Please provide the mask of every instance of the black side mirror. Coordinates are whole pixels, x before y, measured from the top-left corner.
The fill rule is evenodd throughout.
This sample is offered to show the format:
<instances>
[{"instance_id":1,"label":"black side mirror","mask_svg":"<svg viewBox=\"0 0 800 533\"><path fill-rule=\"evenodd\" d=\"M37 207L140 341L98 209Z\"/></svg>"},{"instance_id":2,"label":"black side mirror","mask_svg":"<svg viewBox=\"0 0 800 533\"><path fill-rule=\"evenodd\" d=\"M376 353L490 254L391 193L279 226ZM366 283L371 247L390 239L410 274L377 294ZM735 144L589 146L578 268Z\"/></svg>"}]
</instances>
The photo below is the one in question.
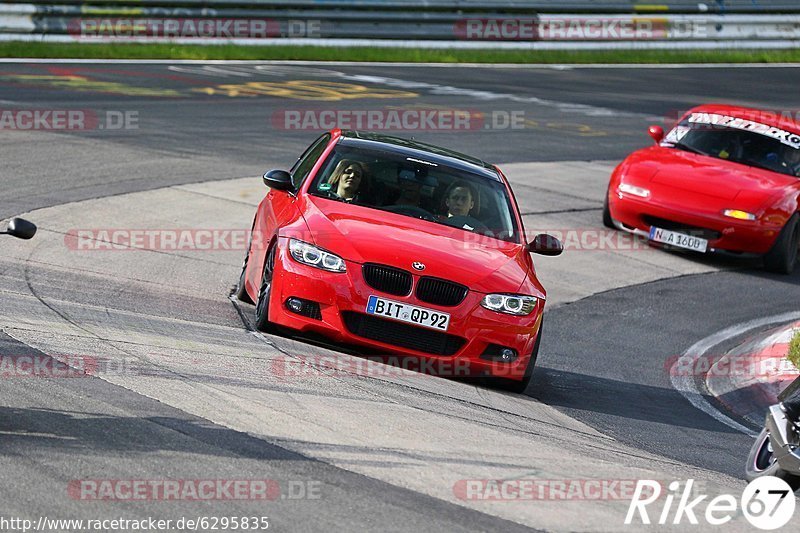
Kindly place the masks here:
<instances>
[{"instance_id":1,"label":"black side mirror","mask_svg":"<svg viewBox=\"0 0 800 533\"><path fill-rule=\"evenodd\" d=\"M271 170L264 174L263 179L266 186L276 190L293 191L294 187L292 181L291 176L286 170L279 170Z\"/></svg>"},{"instance_id":2,"label":"black side mirror","mask_svg":"<svg viewBox=\"0 0 800 533\"><path fill-rule=\"evenodd\" d=\"M21 218L14 218L9 221L6 233L15 237L26 240L31 238L36 234L37 226L30 222Z\"/></svg>"},{"instance_id":3,"label":"black side mirror","mask_svg":"<svg viewBox=\"0 0 800 533\"><path fill-rule=\"evenodd\" d=\"M547 234L538 234L528 245L528 249L530 252L548 256L555 256L560 255L563 251L563 245L557 238Z\"/></svg>"}]
</instances>

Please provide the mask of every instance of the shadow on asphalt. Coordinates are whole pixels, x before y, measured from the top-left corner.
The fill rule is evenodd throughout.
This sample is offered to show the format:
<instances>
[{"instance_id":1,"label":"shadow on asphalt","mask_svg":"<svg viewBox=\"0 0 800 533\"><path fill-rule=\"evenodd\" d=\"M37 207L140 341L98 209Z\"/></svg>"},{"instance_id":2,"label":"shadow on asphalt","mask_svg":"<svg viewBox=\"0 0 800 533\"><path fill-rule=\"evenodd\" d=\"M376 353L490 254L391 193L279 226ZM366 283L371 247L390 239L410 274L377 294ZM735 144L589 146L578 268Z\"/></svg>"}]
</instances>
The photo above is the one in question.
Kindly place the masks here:
<instances>
[{"instance_id":1,"label":"shadow on asphalt","mask_svg":"<svg viewBox=\"0 0 800 533\"><path fill-rule=\"evenodd\" d=\"M693 416L688 416L685 409L675 407L684 404L694 410L674 389L631 383L577 373L552 369L540 366L536 368L532 381L526 393L529 397L555 407L560 407L570 410L585 411L672 426L739 435L737 431L722 424L709 424L711 418L697 411L692 412ZM647 403L627 402L623 400L630 397L645 399ZM708 395L706 399L713 401Z\"/></svg>"},{"instance_id":2,"label":"shadow on asphalt","mask_svg":"<svg viewBox=\"0 0 800 533\"><path fill-rule=\"evenodd\" d=\"M17 455L52 448L60 453L72 449L84 453L88 450L132 454L158 452L174 452L213 455L262 460L284 460L299 461L307 458L278 447L244 433L217 426L212 427L209 422L168 417L146 417L116 416L105 414L80 413L51 409L0 407L1 455ZM162 438L153 438L160 433ZM207 446L197 446L200 442Z\"/></svg>"}]
</instances>

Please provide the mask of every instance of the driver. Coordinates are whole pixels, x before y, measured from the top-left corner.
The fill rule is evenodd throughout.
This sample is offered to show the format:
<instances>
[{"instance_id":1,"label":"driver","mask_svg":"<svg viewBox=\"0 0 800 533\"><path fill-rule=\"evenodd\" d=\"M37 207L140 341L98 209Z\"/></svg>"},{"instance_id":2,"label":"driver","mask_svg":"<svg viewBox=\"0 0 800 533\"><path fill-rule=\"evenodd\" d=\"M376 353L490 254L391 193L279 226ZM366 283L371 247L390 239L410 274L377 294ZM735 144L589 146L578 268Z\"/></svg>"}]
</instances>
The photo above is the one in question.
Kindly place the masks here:
<instances>
[{"instance_id":1,"label":"driver","mask_svg":"<svg viewBox=\"0 0 800 533\"><path fill-rule=\"evenodd\" d=\"M462 216L469 216L472 209L474 208L476 195L472 186L464 181L455 181L448 189L445 195L445 205L447 208L447 217Z\"/></svg>"},{"instance_id":2,"label":"driver","mask_svg":"<svg viewBox=\"0 0 800 533\"><path fill-rule=\"evenodd\" d=\"M440 220L448 224L465 229L482 233L488 231L488 227L484 223L477 219L471 214L474 209L476 210L477 193L473 185L463 180L457 180L450 185L447 190L444 197L444 202L446 209L446 216L441 217Z\"/></svg>"},{"instance_id":3,"label":"driver","mask_svg":"<svg viewBox=\"0 0 800 533\"><path fill-rule=\"evenodd\" d=\"M783 155L783 160L780 164L789 170L792 176L800 176L800 149L789 146L784 146Z\"/></svg>"}]
</instances>

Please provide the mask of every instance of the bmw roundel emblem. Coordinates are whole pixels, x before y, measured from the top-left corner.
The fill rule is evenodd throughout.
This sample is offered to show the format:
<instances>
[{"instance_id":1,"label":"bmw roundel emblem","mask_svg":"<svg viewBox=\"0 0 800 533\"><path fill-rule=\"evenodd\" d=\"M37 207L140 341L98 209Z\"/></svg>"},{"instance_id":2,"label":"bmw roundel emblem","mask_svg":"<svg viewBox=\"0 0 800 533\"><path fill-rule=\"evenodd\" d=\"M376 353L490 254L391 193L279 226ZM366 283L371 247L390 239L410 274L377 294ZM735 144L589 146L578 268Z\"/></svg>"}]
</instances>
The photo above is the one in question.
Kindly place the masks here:
<instances>
[{"instance_id":1,"label":"bmw roundel emblem","mask_svg":"<svg viewBox=\"0 0 800 533\"><path fill-rule=\"evenodd\" d=\"M425 264L424 264L420 262L414 262L413 261L412 266L415 270L421 271L425 269Z\"/></svg>"}]
</instances>

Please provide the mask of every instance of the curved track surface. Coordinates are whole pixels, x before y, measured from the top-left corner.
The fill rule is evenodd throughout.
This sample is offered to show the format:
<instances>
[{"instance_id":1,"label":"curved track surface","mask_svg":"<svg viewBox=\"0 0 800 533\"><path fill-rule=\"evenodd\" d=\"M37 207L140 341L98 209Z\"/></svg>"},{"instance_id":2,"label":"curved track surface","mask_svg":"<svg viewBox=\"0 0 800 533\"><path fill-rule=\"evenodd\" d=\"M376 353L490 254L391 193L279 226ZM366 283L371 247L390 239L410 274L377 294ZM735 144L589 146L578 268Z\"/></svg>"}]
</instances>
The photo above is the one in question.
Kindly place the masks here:
<instances>
[{"instance_id":1,"label":"curved track surface","mask_svg":"<svg viewBox=\"0 0 800 533\"><path fill-rule=\"evenodd\" d=\"M4 163L0 218L28 211L43 229L33 242L3 242L0 352L6 356L87 357L99 365L94 377L82 379L2 379L0 431L3 485L0 494L10 515L68 517L226 515L264 513L284 528L316 530L332 522L349 528L510 530L524 526L555 530L613 530L622 528L626 500L487 502L463 497L458 488L468 479L701 479L725 492L737 492L750 439L697 410L671 387L668 363L695 342L733 324L796 309L798 276L774 277L737 262L689 257L619 243L598 249L580 242L582 235L598 235L601 198L610 170L627 152L647 143L645 127L701 101L734 101L780 109L794 97L795 68L580 69L164 64L8 64L0 66L0 99L4 109L82 109L97 115L135 113L137 129L73 131L0 131ZM550 299L539 369L526 396L510 395L483 386L382 369L359 376L352 356L284 337L258 336L247 330L252 306L233 306L227 298L243 251L78 251L67 246L64 233L77 228L247 228L264 186L254 176L271 167L286 167L316 133L287 129L280 119L291 111L419 109L476 110L489 117L523 116L523 127L407 133L503 164L525 213L527 230L561 231L578 239L563 257L536 260ZM263 479L278 480L282 497L273 502L233 501L86 502L67 491L72 479ZM319 487L320 499L288 498L290 485ZM329 356L314 370L293 375L301 357Z\"/></svg>"}]
</instances>

